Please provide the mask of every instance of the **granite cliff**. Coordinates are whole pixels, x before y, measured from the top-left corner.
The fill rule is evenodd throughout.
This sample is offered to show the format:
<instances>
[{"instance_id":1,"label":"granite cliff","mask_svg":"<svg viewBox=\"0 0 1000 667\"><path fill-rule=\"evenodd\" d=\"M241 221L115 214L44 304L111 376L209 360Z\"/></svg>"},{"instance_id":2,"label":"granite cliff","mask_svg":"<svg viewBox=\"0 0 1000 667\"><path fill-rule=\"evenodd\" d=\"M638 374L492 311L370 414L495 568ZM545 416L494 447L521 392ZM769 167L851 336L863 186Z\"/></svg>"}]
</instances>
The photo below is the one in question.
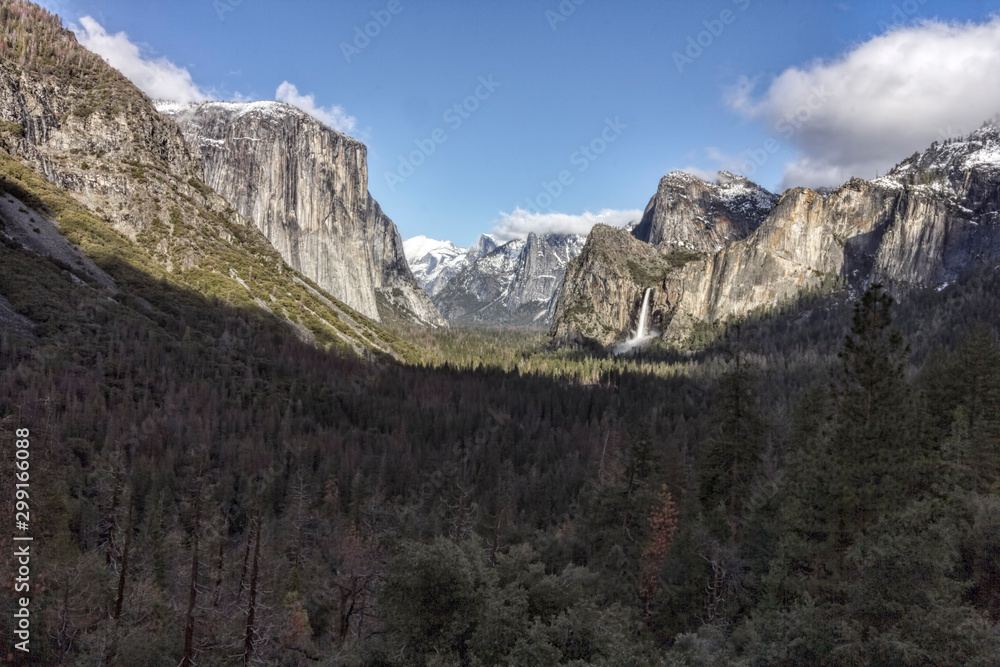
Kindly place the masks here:
<instances>
[{"instance_id":1,"label":"granite cliff","mask_svg":"<svg viewBox=\"0 0 1000 667\"><path fill-rule=\"evenodd\" d=\"M158 109L174 118L201 159L205 182L229 201L237 211L255 224L293 268L303 273L328 292L373 320L400 318L439 326L445 323L425 292L418 286L404 256L402 240L394 224L368 192L367 149L363 143L335 131L294 107L276 102L229 103L211 102L191 105L159 104Z\"/></svg>"},{"instance_id":2,"label":"granite cliff","mask_svg":"<svg viewBox=\"0 0 1000 667\"><path fill-rule=\"evenodd\" d=\"M663 254L651 245L637 239L626 230L598 224L591 230L581 254L570 262L566 271L564 286L555 308L552 333L558 340L577 343L594 340L605 346L628 337L636 328L645 288L659 283L686 261L692 261L701 255L691 253ZM658 331L662 328L663 302L655 297L651 309L653 316L651 326Z\"/></svg>"},{"instance_id":3,"label":"granite cliff","mask_svg":"<svg viewBox=\"0 0 1000 667\"><path fill-rule=\"evenodd\" d=\"M666 251L682 249L705 253L717 252L731 242L744 238L757 229L776 204L778 197L744 177L728 172L720 172L717 183L709 183L693 175L675 171L663 177L656 193L651 199L640 222L633 232L636 238Z\"/></svg>"},{"instance_id":4,"label":"granite cliff","mask_svg":"<svg viewBox=\"0 0 1000 667\"><path fill-rule=\"evenodd\" d=\"M967 137L938 144L901 162L885 176L870 181L854 179L829 193L800 188L788 190L752 231L753 220L766 206L758 207L747 223L731 224L729 234L698 236L704 211L720 206L716 201L671 195L669 225L653 224L664 207L660 195L682 180L695 184L689 190L711 192L710 186L694 183L694 177L667 176L673 182L661 186L653 211L635 231L642 245L611 229L592 234L580 259L570 268L552 331L559 341L591 340L606 346L627 337L637 315L637 301L646 287L653 287L653 324L667 339L682 340L699 326L710 326L794 299L805 291L842 285L856 291L877 280L900 292L908 288L938 287L955 280L975 265L1000 259L1000 129L990 123ZM647 273L626 270L637 259L652 260L651 250L659 254L670 270ZM689 251L700 237L702 250L718 240L722 248L699 256ZM745 238L732 237L747 230Z\"/></svg>"}]
</instances>

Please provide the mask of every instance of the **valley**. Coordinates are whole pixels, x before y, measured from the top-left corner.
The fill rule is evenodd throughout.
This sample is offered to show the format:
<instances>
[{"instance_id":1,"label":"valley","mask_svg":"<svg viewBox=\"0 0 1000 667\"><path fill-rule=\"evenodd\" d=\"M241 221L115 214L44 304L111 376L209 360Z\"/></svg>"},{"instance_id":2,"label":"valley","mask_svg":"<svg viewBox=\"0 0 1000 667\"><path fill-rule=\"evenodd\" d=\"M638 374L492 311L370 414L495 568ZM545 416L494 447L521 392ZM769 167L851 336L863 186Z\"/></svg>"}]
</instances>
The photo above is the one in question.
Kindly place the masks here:
<instances>
[{"instance_id":1,"label":"valley","mask_svg":"<svg viewBox=\"0 0 1000 667\"><path fill-rule=\"evenodd\" d=\"M594 217L525 213L535 231L501 223L466 244L403 233L373 194L368 171L393 157L333 126L342 118L314 101L154 101L54 13L26 0L0 0L0 438L8 454L25 431L31 432L31 651L17 648L16 554L7 548L0 557L0 661L20 665L731 665L991 665L1000 662L1000 173L998 120L922 147L879 176L776 193L731 170L710 178L676 169L644 185L652 194L641 216ZM363 66L418 9L394 4L392 20L346 63ZM0 460L1 494L13 493L19 468L13 453ZM252 10L235 2L226 15L235 22ZM511 95L519 83L497 75ZM16 504L2 514L14 527Z\"/></svg>"}]
</instances>

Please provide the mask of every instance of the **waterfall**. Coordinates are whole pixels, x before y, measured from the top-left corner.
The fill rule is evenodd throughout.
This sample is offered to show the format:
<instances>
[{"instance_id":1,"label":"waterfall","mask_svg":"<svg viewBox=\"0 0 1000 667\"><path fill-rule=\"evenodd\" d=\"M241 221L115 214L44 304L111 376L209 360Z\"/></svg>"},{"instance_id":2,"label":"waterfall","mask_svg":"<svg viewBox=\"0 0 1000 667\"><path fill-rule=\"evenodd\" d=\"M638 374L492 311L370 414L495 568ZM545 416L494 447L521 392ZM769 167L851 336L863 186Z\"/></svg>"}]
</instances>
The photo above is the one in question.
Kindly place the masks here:
<instances>
[{"instance_id":1,"label":"waterfall","mask_svg":"<svg viewBox=\"0 0 1000 667\"><path fill-rule=\"evenodd\" d=\"M646 288L644 291L637 327L632 337L626 341L614 347L615 354L628 354L647 343L654 335L649 332L649 318L653 288Z\"/></svg>"},{"instance_id":2,"label":"waterfall","mask_svg":"<svg viewBox=\"0 0 1000 667\"><path fill-rule=\"evenodd\" d=\"M646 288L643 299L639 321L634 340L638 340L642 339L648 335L648 324L649 302L652 288Z\"/></svg>"}]
</instances>

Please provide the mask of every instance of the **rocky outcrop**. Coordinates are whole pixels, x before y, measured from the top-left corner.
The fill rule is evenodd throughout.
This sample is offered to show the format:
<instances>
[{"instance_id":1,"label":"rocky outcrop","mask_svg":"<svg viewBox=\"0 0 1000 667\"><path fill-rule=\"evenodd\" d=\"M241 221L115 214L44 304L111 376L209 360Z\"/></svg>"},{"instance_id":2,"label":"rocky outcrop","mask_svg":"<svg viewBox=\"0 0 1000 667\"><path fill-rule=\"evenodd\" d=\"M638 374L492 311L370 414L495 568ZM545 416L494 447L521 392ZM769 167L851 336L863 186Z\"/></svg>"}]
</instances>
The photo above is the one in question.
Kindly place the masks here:
<instances>
[{"instance_id":1,"label":"rocky outcrop","mask_svg":"<svg viewBox=\"0 0 1000 667\"><path fill-rule=\"evenodd\" d=\"M699 324L712 325L786 302L807 291L841 284L858 290L877 280L900 292L905 288L935 287L952 282L978 263L1000 261L1000 130L990 124L966 138L935 145L899 164L885 176L871 181L856 179L827 194L800 188L787 191L755 231L717 251L658 276L630 282L621 279L633 253L649 256L650 249L677 260L677 247L688 247L663 235L657 246L630 246L627 253L583 252L580 266L571 267L564 290L565 305L557 314L552 333L560 340L590 339L605 345L627 338L636 312L636 289L654 286L655 322L666 339L684 340ZM674 198L673 220L696 220L704 209L688 197L687 211L682 197ZM635 235L655 239L643 231ZM681 235L672 237L688 243Z\"/></svg>"},{"instance_id":2,"label":"rocky outcrop","mask_svg":"<svg viewBox=\"0 0 1000 667\"><path fill-rule=\"evenodd\" d=\"M492 234L481 234L476 244L469 248L466 259L470 264L483 257L500 247L501 243Z\"/></svg>"},{"instance_id":3,"label":"rocky outcrop","mask_svg":"<svg viewBox=\"0 0 1000 667\"><path fill-rule=\"evenodd\" d=\"M692 253L663 253L651 245L636 239L628 231L598 224L592 230L580 255L571 261L566 272L564 286L555 308L552 333L561 342L581 343L591 341L607 346L627 338L635 332L645 290L649 287L659 287L651 293L650 328L661 332L670 305L666 298L665 283L668 277L689 261L696 261L699 255Z\"/></svg>"},{"instance_id":4,"label":"rocky outcrop","mask_svg":"<svg viewBox=\"0 0 1000 667\"><path fill-rule=\"evenodd\" d=\"M755 310L776 305L805 291L835 285L843 275L859 283L868 279L872 257L895 206L895 199L878 186L859 180L850 183L825 197L811 190L795 189L788 191L762 226L751 236L699 261L691 263L670 277L663 285L669 302L662 331L670 339L684 338L697 323L713 324L731 317L744 316Z\"/></svg>"},{"instance_id":5,"label":"rocky outcrop","mask_svg":"<svg viewBox=\"0 0 1000 667\"><path fill-rule=\"evenodd\" d=\"M682 249L703 253L717 252L732 242L746 237L757 229L777 203L778 197L744 177L728 172L719 172L716 183L709 183L690 174L675 171L663 177L656 193L651 199L640 222L633 231L634 236L667 252Z\"/></svg>"},{"instance_id":6,"label":"rocky outcrop","mask_svg":"<svg viewBox=\"0 0 1000 667\"><path fill-rule=\"evenodd\" d=\"M484 235L466 256L474 259L435 296L434 300L440 311L451 321L493 325L547 326L551 323L567 266L581 251L585 240L583 236L558 234L538 235L532 233L524 240L513 240L497 247L494 239Z\"/></svg>"},{"instance_id":7,"label":"rocky outcrop","mask_svg":"<svg viewBox=\"0 0 1000 667\"><path fill-rule=\"evenodd\" d=\"M202 160L205 182L229 201L239 213L250 219L290 264L334 296L374 320L400 315L425 324L445 324L426 294L418 287L406 262L398 230L368 192L367 149L363 143L335 131L292 106L274 102L233 103L213 102L189 105L161 104L158 109L174 118Z\"/></svg>"}]
</instances>

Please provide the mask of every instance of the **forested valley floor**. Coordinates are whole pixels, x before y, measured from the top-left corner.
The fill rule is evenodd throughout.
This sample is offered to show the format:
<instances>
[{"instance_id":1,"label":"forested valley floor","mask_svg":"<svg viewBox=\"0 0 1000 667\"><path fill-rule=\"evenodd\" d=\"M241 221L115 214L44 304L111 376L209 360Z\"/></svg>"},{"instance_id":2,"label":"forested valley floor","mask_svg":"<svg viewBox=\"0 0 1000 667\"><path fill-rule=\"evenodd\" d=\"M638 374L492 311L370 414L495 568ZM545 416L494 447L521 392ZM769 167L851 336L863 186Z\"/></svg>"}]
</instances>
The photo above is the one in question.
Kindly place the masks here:
<instances>
[{"instance_id":1,"label":"forested valley floor","mask_svg":"<svg viewBox=\"0 0 1000 667\"><path fill-rule=\"evenodd\" d=\"M1000 346L1000 278L987 269L943 290L902 295L897 304L878 287L852 299L842 292L814 296L728 329L699 350L651 349L636 357L618 358L593 350L555 350L542 334L464 330L400 333L425 350L423 362L349 358L301 342L280 322L149 278L123 262L102 265L126 291L117 301L75 284L58 262L0 245L0 292L36 324L33 332L0 327L0 433L4 452L13 452L16 429L31 430L31 654L9 657L18 664L59 665L494 665L729 665L994 665L1000 663ZM3 549L0 636L12 647L15 558ZM3 456L4 489L14 488L15 458Z\"/></svg>"}]
</instances>

